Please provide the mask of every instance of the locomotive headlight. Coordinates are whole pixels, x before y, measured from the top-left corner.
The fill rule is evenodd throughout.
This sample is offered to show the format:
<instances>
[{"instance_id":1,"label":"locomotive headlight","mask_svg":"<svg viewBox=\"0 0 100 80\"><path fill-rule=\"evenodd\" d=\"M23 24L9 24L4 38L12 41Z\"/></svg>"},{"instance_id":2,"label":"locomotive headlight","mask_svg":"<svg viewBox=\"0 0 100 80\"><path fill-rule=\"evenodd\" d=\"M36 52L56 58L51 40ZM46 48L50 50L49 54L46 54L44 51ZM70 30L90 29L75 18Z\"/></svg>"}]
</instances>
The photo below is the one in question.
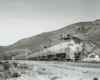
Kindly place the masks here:
<instances>
[{"instance_id":1,"label":"locomotive headlight","mask_svg":"<svg viewBox=\"0 0 100 80\"><path fill-rule=\"evenodd\" d=\"M74 44L76 45L69 47L71 48L71 52L74 53L76 53L82 50L82 46L79 44Z\"/></svg>"},{"instance_id":2,"label":"locomotive headlight","mask_svg":"<svg viewBox=\"0 0 100 80\"><path fill-rule=\"evenodd\" d=\"M76 47L74 46L69 47L71 48L71 53L75 53L76 51Z\"/></svg>"}]
</instances>

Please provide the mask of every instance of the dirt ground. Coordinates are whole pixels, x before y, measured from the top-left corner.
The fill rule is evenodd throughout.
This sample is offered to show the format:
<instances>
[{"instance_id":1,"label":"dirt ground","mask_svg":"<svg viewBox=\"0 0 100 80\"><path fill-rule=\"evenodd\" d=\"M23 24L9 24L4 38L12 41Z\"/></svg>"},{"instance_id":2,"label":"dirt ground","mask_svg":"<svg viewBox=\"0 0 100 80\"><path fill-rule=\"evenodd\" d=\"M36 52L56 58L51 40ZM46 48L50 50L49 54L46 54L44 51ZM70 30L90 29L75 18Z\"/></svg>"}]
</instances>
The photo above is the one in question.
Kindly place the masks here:
<instances>
[{"instance_id":1,"label":"dirt ground","mask_svg":"<svg viewBox=\"0 0 100 80\"><path fill-rule=\"evenodd\" d=\"M57 62L53 62L37 61L17 61L20 63L25 63L30 65L31 67L31 69L30 70L26 70L25 73L21 74L21 76L17 78L7 79L8 80L94 80L94 78L98 78L98 80L100 80L100 68L92 68L86 67L70 66L66 63L68 62L61 62L63 63L59 62L61 63Z\"/></svg>"}]
</instances>

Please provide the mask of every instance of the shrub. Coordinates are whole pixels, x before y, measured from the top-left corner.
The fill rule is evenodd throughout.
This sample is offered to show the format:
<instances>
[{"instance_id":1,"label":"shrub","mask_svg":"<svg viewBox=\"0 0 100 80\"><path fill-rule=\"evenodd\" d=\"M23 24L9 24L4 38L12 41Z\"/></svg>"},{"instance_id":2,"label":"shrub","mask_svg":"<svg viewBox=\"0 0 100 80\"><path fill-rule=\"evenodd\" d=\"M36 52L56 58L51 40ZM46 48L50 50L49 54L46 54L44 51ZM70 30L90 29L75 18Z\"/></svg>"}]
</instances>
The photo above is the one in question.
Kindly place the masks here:
<instances>
[{"instance_id":1,"label":"shrub","mask_svg":"<svg viewBox=\"0 0 100 80\"><path fill-rule=\"evenodd\" d=\"M3 64L3 62L0 62L0 64Z\"/></svg>"},{"instance_id":2,"label":"shrub","mask_svg":"<svg viewBox=\"0 0 100 80\"><path fill-rule=\"evenodd\" d=\"M0 67L0 72L3 72L2 67Z\"/></svg>"},{"instance_id":3,"label":"shrub","mask_svg":"<svg viewBox=\"0 0 100 80\"><path fill-rule=\"evenodd\" d=\"M7 60L6 62L3 63L3 70L9 70L10 66L10 62L9 64Z\"/></svg>"},{"instance_id":4,"label":"shrub","mask_svg":"<svg viewBox=\"0 0 100 80\"><path fill-rule=\"evenodd\" d=\"M24 69L28 69L29 68L27 64L20 64L19 68Z\"/></svg>"},{"instance_id":5,"label":"shrub","mask_svg":"<svg viewBox=\"0 0 100 80\"><path fill-rule=\"evenodd\" d=\"M17 68L18 63L14 62L12 63L16 69L16 66Z\"/></svg>"},{"instance_id":6,"label":"shrub","mask_svg":"<svg viewBox=\"0 0 100 80\"><path fill-rule=\"evenodd\" d=\"M0 72L0 78L4 78L4 74Z\"/></svg>"},{"instance_id":7,"label":"shrub","mask_svg":"<svg viewBox=\"0 0 100 80\"><path fill-rule=\"evenodd\" d=\"M20 74L18 72L14 71L12 73L11 71L11 76L12 78L16 78L20 76Z\"/></svg>"}]
</instances>

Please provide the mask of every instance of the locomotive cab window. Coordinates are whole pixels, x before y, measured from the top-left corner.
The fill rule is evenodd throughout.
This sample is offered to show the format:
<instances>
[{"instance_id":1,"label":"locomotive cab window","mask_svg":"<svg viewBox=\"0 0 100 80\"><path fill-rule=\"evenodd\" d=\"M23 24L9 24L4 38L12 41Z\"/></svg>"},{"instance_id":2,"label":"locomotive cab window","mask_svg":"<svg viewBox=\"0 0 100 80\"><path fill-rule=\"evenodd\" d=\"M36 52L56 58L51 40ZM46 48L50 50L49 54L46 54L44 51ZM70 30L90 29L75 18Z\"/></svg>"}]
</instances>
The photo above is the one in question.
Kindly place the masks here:
<instances>
[{"instance_id":1,"label":"locomotive cab window","mask_svg":"<svg viewBox=\"0 0 100 80\"><path fill-rule=\"evenodd\" d=\"M68 46L74 46L74 44L68 44Z\"/></svg>"}]
</instances>

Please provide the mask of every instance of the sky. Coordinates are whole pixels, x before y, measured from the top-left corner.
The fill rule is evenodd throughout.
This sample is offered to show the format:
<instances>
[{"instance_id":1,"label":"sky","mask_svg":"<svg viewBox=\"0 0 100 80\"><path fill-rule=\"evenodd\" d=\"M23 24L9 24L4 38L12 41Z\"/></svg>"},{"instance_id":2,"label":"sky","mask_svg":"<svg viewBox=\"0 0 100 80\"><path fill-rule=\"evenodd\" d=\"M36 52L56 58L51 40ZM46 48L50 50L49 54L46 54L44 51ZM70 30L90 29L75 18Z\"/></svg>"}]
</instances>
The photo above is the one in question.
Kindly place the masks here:
<instances>
[{"instance_id":1,"label":"sky","mask_svg":"<svg viewBox=\"0 0 100 80\"><path fill-rule=\"evenodd\" d=\"M56 30L62 28L66 26L74 23L88 21L92 21L98 19L100 19L100 0L0 0L0 46L5 46L10 45L21 39L30 37L41 33Z\"/></svg>"}]
</instances>

